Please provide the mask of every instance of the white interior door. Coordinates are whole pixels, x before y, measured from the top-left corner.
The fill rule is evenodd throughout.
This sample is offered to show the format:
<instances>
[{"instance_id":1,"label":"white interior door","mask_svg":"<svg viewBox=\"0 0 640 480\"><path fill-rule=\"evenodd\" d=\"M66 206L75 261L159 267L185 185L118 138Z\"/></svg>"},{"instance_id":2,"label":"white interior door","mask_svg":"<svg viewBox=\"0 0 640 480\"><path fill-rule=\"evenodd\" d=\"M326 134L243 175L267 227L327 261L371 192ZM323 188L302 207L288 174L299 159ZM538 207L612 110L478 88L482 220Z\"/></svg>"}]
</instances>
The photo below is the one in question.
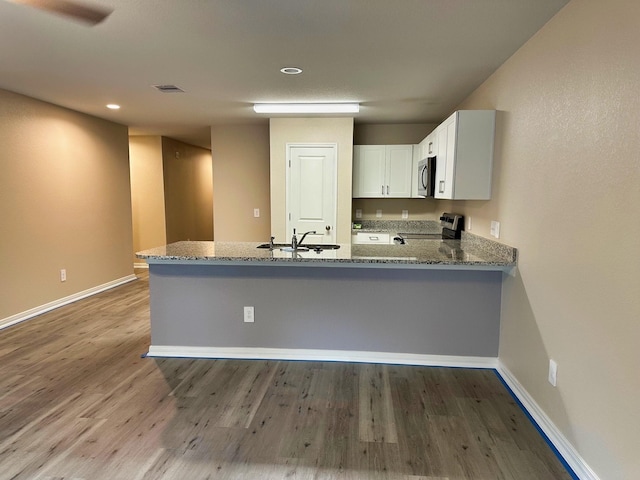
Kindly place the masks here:
<instances>
[{"instance_id":1,"label":"white interior door","mask_svg":"<svg viewBox=\"0 0 640 480\"><path fill-rule=\"evenodd\" d=\"M287 241L289 241L295 227L298 240L306 231L317 231L314 235L310 234L305 238L305 243L335 243L336 239L337 191L337 144L324 144L304 145L288 144L287 149L288 162L287 189Z\"/></svg>"}]
</instances>

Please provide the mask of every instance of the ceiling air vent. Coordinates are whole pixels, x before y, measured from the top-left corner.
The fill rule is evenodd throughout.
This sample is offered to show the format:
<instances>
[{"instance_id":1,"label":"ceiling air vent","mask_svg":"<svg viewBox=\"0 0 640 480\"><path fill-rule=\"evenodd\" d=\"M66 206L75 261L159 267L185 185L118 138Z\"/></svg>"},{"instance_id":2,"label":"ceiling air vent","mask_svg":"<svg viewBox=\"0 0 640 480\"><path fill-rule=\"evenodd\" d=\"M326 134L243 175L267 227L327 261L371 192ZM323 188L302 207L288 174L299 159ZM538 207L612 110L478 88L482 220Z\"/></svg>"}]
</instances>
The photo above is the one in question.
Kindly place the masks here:
<instances>
[{"instance_id":1,"label":"ceiling air vent","mask_svg":"<svg viewBox=\"0 0 640 480\"><path fill-rule=\"evenodd\" d=\"M163 93L184 93L184 90L174 85L153 85L154 88Z\"/></svg>"}]
</instances>

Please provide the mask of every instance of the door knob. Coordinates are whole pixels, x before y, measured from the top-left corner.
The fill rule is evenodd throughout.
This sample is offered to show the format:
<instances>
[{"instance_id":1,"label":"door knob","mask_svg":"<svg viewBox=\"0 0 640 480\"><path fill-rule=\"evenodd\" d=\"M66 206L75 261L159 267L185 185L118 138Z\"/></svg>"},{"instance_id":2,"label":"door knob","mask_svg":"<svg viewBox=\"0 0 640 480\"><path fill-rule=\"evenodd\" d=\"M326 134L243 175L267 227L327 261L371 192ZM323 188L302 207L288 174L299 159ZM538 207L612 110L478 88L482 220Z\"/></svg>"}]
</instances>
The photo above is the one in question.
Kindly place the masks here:
<instances>
[{"instance_id":1,"label":"door knob","mask_svg":"<svg viewBox=\"0 0 640 480\"><path fill-rule=\"evenodd\" d=\"M329 225L328 225L325 227L326 231L330 231L331 230L331 226Z\"/></svg>"}]
</instances>

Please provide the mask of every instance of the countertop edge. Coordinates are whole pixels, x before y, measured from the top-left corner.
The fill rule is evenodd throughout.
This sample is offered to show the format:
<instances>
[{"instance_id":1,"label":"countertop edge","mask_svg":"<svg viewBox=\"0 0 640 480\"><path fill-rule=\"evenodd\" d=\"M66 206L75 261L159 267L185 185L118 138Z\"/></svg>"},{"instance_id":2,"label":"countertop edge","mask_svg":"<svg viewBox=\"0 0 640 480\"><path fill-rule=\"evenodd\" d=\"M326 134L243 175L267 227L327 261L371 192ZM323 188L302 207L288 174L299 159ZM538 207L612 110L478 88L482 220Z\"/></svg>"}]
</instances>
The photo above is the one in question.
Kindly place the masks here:
<instances>
[{"instance_id":1,"label":"countertop edge","mask_svg":"<svg viewBox=\"0 0 640 480\"><path fill-rule=\"evenodd\" d=\"M361 268L394 269L421 269L444 270L470 270L501 271L511 273L517 265L511 263L493 262L474 262L454 261L450 262L389 259L382 257L378 259L369 258L365 259L354 258L350 259L325 259L259 258L215 258L156 256L147 256L137 255L137 257L145 260L150 265L159 264L170 265L250 266L271 267L299 267L322 268Z\"/></svg>"},{"instance_id":2,"label":"countertop edge","mask_svg":"<svg viewBox=\"0 0 640 480\"><path fill-rule=\"evenodd\" d=\"M233 250L237 244L237 250L230 254L225 249L219 251L215 248L216 242L179 242L171 245L175 251L167 250L167 246L137 252L136 257L144 260L149 264L198 265L255 266L265 266L278 267L282 266L315 267L418 269L463 270L491 270L512 273L517 265L517 258L490 253L476 245L468 245L471 254L478 258L470 259L414 256L410 252L406 256L398 255L403 247L392 246L393 250L378 254L375 248L371 251L354 252L342 258L320 257L279 257L249 254L260 243L250 242L222 242L221 245L227 248L231 245ZM345 249L353 247L350 245L343 245Z\"/></svg>"},{"instance_id":3,"label":"countertop edge","mask_svg":"<svg viewBox=\"0 0 640 480\"><path fill-rule=\"evenodd\" d=\"M173 259L149 257L145 259L149 265L195 265L228 266L293 267L320 268L361 268L384 269L421 269L425 270L500 271L511 274L517 265L482 263L428 263L424 262L416 263L397 261L368 261L325 259L321 260L287 259L254 259L244 260L232 259L228 260L222 259L190 259L180 258Z\"/></svg>"}]
</instances>

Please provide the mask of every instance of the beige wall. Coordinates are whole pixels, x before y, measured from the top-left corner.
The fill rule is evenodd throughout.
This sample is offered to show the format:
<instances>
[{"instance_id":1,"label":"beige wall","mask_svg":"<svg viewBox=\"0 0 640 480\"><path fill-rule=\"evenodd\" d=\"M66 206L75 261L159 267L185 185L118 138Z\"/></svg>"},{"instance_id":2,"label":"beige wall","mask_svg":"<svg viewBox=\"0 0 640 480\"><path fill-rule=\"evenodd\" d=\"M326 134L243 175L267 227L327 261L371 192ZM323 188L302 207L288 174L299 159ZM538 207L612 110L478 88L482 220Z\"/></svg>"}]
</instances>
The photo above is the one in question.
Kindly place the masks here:
<instances>
[{"instance_id":1,"label":"beige wall","mask_svg":"<svg viewBox=\"0 0 640 480\"><path fill-rule=\"evenodd\" d=\"M436 128L438 124L354 124L354 145L417 144Z\"/></svg>"},{"instance_id":2,"label":"beige wall","mask_svg":"<svg viewBox=\"0 0 640 480\"><path fill-rule=\"evenodd\" d=\"M353 199L352 208L352 217L355 221L355 209L362 209L362 219L376 220L376 210L382 210L382 220L395 220L402 219L402 210L408 210L409 220L436 220L442 212L441 202L433 199ZM417 144L436 128L438 124L377 124L365 125L355 124L354 129L354 145L361 145Z\"/></svg>"},{"instance_id":3,"label":"beige wall","mask_svg":"<svg viewBox=\"0 0 640 480\"><path fill-rule=\"evenodd\" d=\"M353 118L274 118L270 120L271 198L271 231L277 240L291 238L291 232L286 232L286 143L337 143L338 147L337 226L336 242L341 243L351 243L351 203L353 142Z\"/></svg>"},{"instance_id":4,"label":"beige wall","mask_svg":"<svg viewBox=\"0 0 640 480\"><path fill-rule=\"evenodd\" d=\"M166 238L167 244L183 240L213 240L213 195L212 162L211 151L175 140L167 137L162 137L162 149L164 180L164 198L165 208Z\"/></svg>"},{"instance_id":5,"label":"beige wall","mask_svg":"<svg viewBox=\"0 0 640 480\"><path fill-rule=\"evenodd\" d=\"M269 126L265 125L237 125L215 126L211 128L211 135L213 164L215 241L268 241L270 234L269 151ZM260 217L254 217L254 208L260 209Z\"/></svg>"},{"instance_id":6,"label":"beige wall","mask_svg":"<svg viewBox=\"0 0 640 480\"><path fill-rule=\"evenodd\" d=\"M459 107L499 109L493 199L488 202L463 202L459 205L473 220L473 232L488 237L490 220L501 221L501 240L520 249L518 276L504 279L500 358L603 480L637 479L640 474L638 400L640 396L640 239L640 62L637 55L640 42L640 3L627 0L573 0ZM548 362L551 357L559 364L557 389L547 382Z\"/></svg>"},{"instance_id":7,"label":"beige wall","mask_svg":"<svg viewBox=\"0 0 640 480\"><path fill-rule=\"evenodd\" d=\"M162 147L161 136L131 136L129 140L131 179L133 227L133 246L135 252L166 244L164 193ZM143 263L141 260L134 258L134 263Z\"/></svg>"},{"instance_id":8,"label":"beige wall","mask_svg":"<svg viewBox=\"0 0 640 480\"><path fill-rule=\"evenodd\" d=\"M0 286L0 320L100 285L123 278L133 273L131 260L132 254L131 197L129 183L128 138L127 127L76 112L0 89L0 171ZM60 282L60 271L64 267L67 271L67 282Z\"/></svg>"}]
</instances>

